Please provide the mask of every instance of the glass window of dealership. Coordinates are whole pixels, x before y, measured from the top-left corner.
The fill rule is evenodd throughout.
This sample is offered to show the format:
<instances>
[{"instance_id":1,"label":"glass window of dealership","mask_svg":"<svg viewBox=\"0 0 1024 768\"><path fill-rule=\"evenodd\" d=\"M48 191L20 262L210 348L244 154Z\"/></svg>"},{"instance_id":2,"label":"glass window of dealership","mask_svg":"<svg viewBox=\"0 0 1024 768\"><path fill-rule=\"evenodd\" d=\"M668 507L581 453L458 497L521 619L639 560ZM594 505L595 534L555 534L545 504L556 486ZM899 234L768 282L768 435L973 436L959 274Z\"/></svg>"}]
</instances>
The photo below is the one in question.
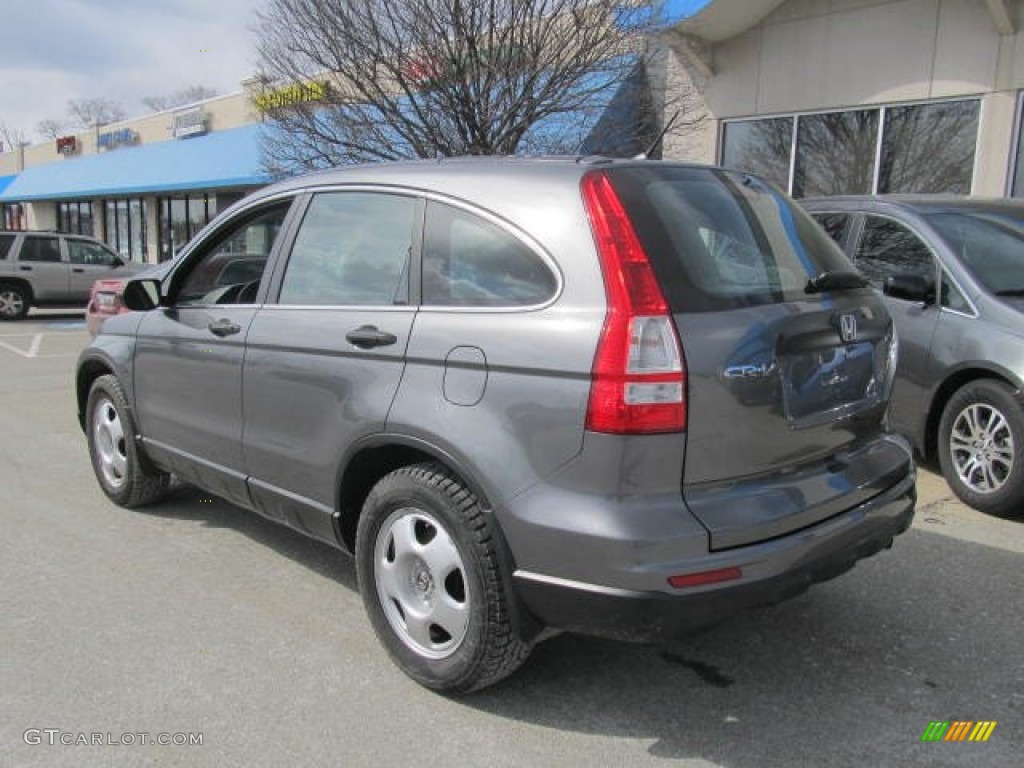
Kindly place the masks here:
<instances>
[{"instance_id":1,"label":"glass window of dealership","mask_svg":"<svg viewBox=\"0 0 1024 768\"><path fill-rule=\"evenodd\" d=\"M971 193L981 105L981 99L972 98L922 103L888 105L725 121L722 129L720 161L724 165L762 175L797 198L843 194L930 193L967 194ZM1012 194L1024 195L1024 185L1014 182Z\"/></svg>"}]
</instances>

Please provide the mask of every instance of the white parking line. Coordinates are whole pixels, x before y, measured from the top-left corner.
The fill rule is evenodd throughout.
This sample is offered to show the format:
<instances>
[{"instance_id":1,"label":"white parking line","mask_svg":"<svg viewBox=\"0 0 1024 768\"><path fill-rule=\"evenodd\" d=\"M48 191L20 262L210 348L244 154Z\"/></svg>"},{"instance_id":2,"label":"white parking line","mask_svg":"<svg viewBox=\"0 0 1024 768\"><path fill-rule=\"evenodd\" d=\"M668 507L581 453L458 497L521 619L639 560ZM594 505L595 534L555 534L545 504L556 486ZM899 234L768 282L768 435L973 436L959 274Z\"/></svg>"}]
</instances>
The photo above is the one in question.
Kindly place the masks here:
<instances>
[{"instance_id":1,"label":"white parking line","mask_svg":"<svg viewBox=\"0 0 1024 768\"><path fill-rule=\"evenodd\" d=\"M0 348L8 350L24 358L75 357L78 353L38 354L45 335L66 335L64 334L51 334L37 333L35 334L12 334L0 335L0 339L5 338L32 338L27 349L27 350L1 340L0 341Z\"/></svg>"},{"instance_id":2,"label":"white parking line","mask_svg":"<svg viewBox=\"0 0 1024 768\"><path fill-rule=\"evenodd\" d=\"M39 348L44 334L36 334L33 338L27 353L27 357L35 357L38 353Z\"/></svg>"}]
</instances>

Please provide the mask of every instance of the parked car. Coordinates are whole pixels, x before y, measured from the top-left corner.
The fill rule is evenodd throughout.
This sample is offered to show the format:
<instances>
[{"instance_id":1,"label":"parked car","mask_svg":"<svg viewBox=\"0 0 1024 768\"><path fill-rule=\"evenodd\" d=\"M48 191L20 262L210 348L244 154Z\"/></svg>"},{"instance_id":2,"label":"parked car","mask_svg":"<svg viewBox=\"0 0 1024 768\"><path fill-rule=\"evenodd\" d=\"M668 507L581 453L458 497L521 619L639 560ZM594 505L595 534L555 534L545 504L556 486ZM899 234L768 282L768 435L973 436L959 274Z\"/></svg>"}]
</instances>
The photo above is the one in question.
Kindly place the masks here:
<instances>
[{"instance_id":1,"label":"parked car","mask_svg":"<svg viewBox=\"0 0 1024 768\"><path fill-rule=\"evenodd\" d=\"M94 281L100 278L125 278L145 269L144 264L127 262L100 241L90 237L53 232L29 231L24 232L0 231L0 320L20 320L27 315L31 307L85 307Z\"/></svg>"},{"instance_id":2,"label":"parked car","mask_svg":"<svg viewBox=\"0 0 1024 768\"><path fill-rule=\"evenodd\" d=\"M520 666L544 627L652 642L719 621L738 609L782 600L886 547L912 523L916 474L908 442L886 431L885 415L894 372L894 328L881 298L802 209L756 177L711 168L646 161L491 159L356 166L289 180L259 191L207 227L178 257L163 280L129 280L123 298L134 312L109 318L77 364L78 409L99 486L115 503L132 508L161 498L170 474L354 554L366 611L385 648L405 673L430 688L464 692L492 684ZM239 268L233 287L219 280L225 252L265 257L260 272Z\"/></svg>"},{"instance_id":3,"label":"parked car","mask_svg":"<svg viewBox=\"0 0 1024 768\"><path fill-rule=\"evenodd\" d=\"M945 197L906 196L825 198L801 201L876 287L883 289L898 331L900 351L892 410L895 427L911 438L921 454L938 462L951 488L966 504L986 512L1007 515L1024 511L1024 253L1024 202Z\"/></svg>"}]
</instances>

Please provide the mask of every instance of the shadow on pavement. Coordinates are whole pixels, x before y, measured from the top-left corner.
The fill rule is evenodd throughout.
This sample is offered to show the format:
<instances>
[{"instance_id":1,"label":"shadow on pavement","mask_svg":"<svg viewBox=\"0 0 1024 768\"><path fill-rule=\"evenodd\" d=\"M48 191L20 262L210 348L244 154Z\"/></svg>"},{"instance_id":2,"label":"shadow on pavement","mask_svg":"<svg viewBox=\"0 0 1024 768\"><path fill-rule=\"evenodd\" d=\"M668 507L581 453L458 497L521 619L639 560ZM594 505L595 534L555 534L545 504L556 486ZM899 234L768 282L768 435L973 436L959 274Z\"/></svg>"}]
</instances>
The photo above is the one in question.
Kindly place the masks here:
<instances>
[{"instance_id":1,"label":"shadow on pavement","mask_svg":"<svg viewBox=\"0 0 1024 768\"><path fill-rule=\"evenodd\" d=\"M1017 766L1024 737L1024 666L1020 661L1024 624L1020 555L914 529L897 539L894 549L860 563L854 570L781 605L743 614L708 632L659 648L561 634L538 645L523 669L495 687L453 702L492 715L561 731L649 741L648 752L654 757L700 759L731 768L850 765L865 766ZM179 487L168 502L143 510L148 514L232 528L351 590L357 590L353 562L336 550L218 500L189 487ZM921 743L921 736L931 720L994 720L998 723L988 743Z\"/></svg>"}]
</instances>

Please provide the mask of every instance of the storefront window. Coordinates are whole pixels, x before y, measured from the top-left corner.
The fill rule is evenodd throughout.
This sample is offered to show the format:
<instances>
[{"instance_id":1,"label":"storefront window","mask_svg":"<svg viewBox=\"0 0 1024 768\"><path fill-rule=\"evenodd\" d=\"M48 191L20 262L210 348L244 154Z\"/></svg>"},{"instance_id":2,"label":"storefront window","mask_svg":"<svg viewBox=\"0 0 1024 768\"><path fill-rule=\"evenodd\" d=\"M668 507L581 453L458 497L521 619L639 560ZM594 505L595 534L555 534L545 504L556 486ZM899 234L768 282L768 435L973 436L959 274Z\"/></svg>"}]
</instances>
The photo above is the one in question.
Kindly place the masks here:
<instances>
[{"instance_id":1,"label":"storefront window","mask_svg":"<svg viewBox=\"0 0 1024 768\"><path fill-rule=\"evenodd\" d=\"M920 192L962 194L970 194L978 127L979 101L971 101L892 107L886 109L878 193L916 193Z\"/></svg>"},{"instance_id":2,"label":"storefront window","mask_svg":"<svg viewBox=\"0 0 1024 768\"><path fill-rule=\"evenodd\" d=\"M59 202L57 206L57 225L58 231L75 234L79 234L92 236L94 234L92 212L92 205L88 202Z\"/></svg>"},{"instance_id":3,"label":"storefront window","mask_svg":"<svg viewBox=\"0 0 1024 768\"><path fill-rule=\"evenodd\" d=\"M146 261L147 251L146 224L146 210L145 201L140 199L104 200L105 240L109 246L124 258L139 261Z\"/></svg>"},{"instance_id":4,"label":"storefront window","mask_svg":"<svg viewBox=\"0 0 1024 768\"><path fill-rule=\"evenodd\" d=\"M214 195L201 193L185 197L163 198L159 199L160 223L160 261L172 259L181 249L217 213L217 199Z\"/></svg>"},{"instance_id":5,"label":"storefront window","mask_svg":"<svg viewBox=\"0 0 1024 768\"><path fill-rule=\"evenodd\" d=\"M878 110L859 110L803 116L798 117L794 179L792 193L794 197L846 194L866 194L872 192L879 116Z\"/></svg>"},{"instance_id":6,"label":"storefront window","mask_svg":"<svg viewBox=\"0 0 1024 768\"><path fill-rule=\"evenodd\" d=\"M24 230L26 225L25 220L24 206L18 202L14 204L0 204L0 228L10 230Z\"/></svg>"},{"instance_id":7,"label":"storefront window","mask_svg":"<svg viewBox=\"0 0 1024 768\"><path fill-rule=\"evenodd\" d=\"M727 123L724 128L722 162L726 167L735 168L760 175L786 191L789 187L789 181L793 126L793 117Z\"/></svg>"},{"instance_id":8,"label":"storefront window","mask_svg":"<svg viewBox=\"0 0 1024 768\"><path fill-rule=\"evenodd\" d=\"M979 100L964 100L727 122L722 130L721 164L761 175L790 192L795 197L896 192L919 192L970 194L973 178L973 169L979 121ZM1019 148L1013 192L1024 196L1024 141ZM792 187L788 183L790 158L794 157Z\"/></svg>"}]
</instances>

